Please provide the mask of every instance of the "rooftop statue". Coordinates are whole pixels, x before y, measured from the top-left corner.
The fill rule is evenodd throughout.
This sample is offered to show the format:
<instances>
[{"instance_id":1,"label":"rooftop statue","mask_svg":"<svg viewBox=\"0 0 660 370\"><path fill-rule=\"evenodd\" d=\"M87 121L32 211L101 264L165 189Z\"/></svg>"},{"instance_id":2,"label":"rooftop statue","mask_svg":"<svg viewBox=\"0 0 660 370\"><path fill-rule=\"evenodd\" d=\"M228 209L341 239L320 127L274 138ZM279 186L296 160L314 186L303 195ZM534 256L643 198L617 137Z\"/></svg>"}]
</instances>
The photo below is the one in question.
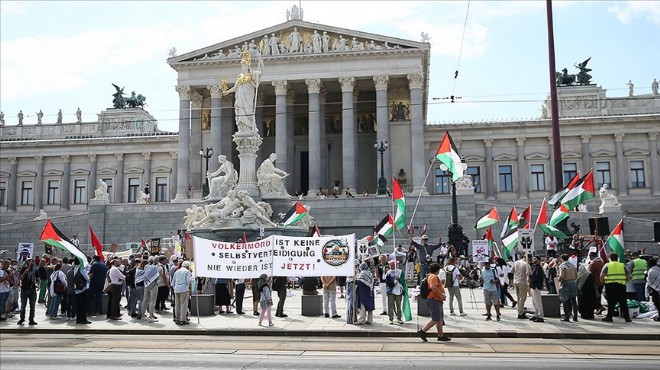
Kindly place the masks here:
<instances>
[{"instance_id":1,"label":"rooftop statue","mask_svg":"<svg viewBox=\"0 0 660 370\"><path fill-rule=\"evenodd\" d=\"M117 90L113 95L113 107L117 109L131 108L135 108L139 107L143 109L146 104L146 97L141 94L136 95L135 91L132 92L130 97L124 97L124 87L121 88L113 83L112 85Z\"/></svg>"},{"instance_id":2,"label":"rooftop statue","mask_svg":"<svg viewBox=\"0 0 660 370\"><path fill-rule=\"evenodd\" d=\"M591 57L589 57L589 58L581 63L574 65L576 68L580 70L580 71L577 75L577 83L581 85L587 85L589 84L592 77L588 72L592 71L592 69L588 68L587 67L588 62L590 61Z\"/></svg>"}]
</instances>

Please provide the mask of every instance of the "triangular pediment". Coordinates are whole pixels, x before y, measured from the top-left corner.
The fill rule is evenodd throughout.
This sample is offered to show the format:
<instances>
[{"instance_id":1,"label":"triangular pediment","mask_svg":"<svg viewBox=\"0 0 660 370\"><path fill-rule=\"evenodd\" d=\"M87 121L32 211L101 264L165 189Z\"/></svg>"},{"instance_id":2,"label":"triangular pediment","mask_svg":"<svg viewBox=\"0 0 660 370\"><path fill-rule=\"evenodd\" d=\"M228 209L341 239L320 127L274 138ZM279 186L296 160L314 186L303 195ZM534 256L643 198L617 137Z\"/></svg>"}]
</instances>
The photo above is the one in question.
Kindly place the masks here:
<instances>
[{"instance_id":1,"label":"triangular pediment","mask_svg":"<svg viewBox=\"0 0 660 370\"><path fill-rule=\"evenodd\" d=\"M562 152L562 159L577 159L582 157L582 154L577 152L569 151L565 151L567 152Z\"/></svg>"},{"instance_id":2,"label":"triangular pediment","mask_svg":"<svg viewBox=\"0 0 660 370\"><path fill-rule=\"evenodd\" d=\"M636 148L625 152L624 153L625 156L647 156L649 155L649 151L648 151L641 149Z\"/></svg>"},{"instance_id":3,"label":"triangular pediment","mask_svg":"<svg viewBox=\"0 0 660 370\"><path fill-rule=\"evenodd\" d=\"M5 179L10 177L10 174L6 172L0 171L0 178L4 178Z\"/></svg>"},{"instance_id":4,"label":"triangular pediment","mask_svg":"<svg viewBox=\"0 0 660 370\"><path fill-rule=\"evenodd\" d=\"M85 176L90 174L90 171L82 169L75 169L77 170L70 171L70 175L76 176L85 175Z\"/></svg>"},{"instance_id":5,"label":"triangular pediment","mask_svg":"<svg viewBox=\"0 0 660 370\"><path fill-rule=\"evenodd\" d=\"M496 161L507 161L516 160L518 156L510 154L506 153L505 153L494 156L493 159Z\"/></svg>"},{"instance_id":6,"label":"triangular pediment","mask_svg":"<svg viewBox=\"0 0 660 370\"><path fill-rule=\"evenodd\" d=\"M63 175L63 172L58 170L52 169L50 169L43 172L43 176L58 176L58 177Z\"/></svg>"},{"instance_id":7,"label":"triangular pediment","mask_svg":"<svg viewBox=\"0 0 660 370\"><path fill-rule=\"evenodd\" d=\"M598 151L591 153L591 157L614 157L615 155L615 153L611 151L603 150L598 150Z\"/></svg>"},{"instance_id":8,"label":"triangular pediment","mask_svg":"<svg viewBox=\"0 0 660 370\"><path fill-rule=\"evenodd\" d=\"M485 157L473 154L469 154L465 156L465 160L467 163L476 162L483 162L485 161Z\"/></svg>"},{"instance_id":9,"label":"triangular pediment","mask_svg":"<svg viewBox=\"0 0 660 370\"><path fill-rule=\"evenodd\" d=\"M168 167L162 166L157 166L153 168L152 168L151 172L154 173L171 173L172 171L172 169Z\"/></svg>"},{"instance_id":10,"label":"triangular pediment","mask_svg":"<svg viewBox=\"0 0 660 370\"><path fill-rule=\"evenodd\" d=\"M102 169L97 171L97 175L115 175L117 172L117 170L110 168L104 168Z\"/></svg>"},{"instance_id":11,"label":"triangular pediment","mask_svg":"<svg viewBox=\"0 0 660 370\"><path fill-rule=\"evenodd\" d=\"M133 168L128 168L123 171L124 174L142 174L144 173L144 169L135 167L131 167Z\"/></svg>"},{"instance_id":12,"label":"triangular pediment","mask_svg":"<svg viewBox=\"0 0 660 370\"><path fill-rule=\"evenodd\" d=\"M525 155L525 159L532 160L544 159L548 159L549 157L549 155L544 153L535 152L527 155Z\"/></svg>"},{"instance_id":13,"label":"triangular pediment","mask_svg":"<svg viewBox=\"0 0 660 370\"><path fill-rule=\"evenodd\" d=\"M169 58L168 63L172 66L205 63L216 63L235 62L240 59L242 51L249 51L253 59L260 55L266 60L270 58L307 57L336 55L340 54L351 55L361 55L371 53L398 53L416 51L429 51L430 44L392 37L297 20L292 20L190 52ZM292 34L297 31L301 36L300 50L292 50ZM279 47L277 55L272 54L273 36L284 45ZM265 34L272 48L266 52ZM314 40L317 40L316 49Z\"/></svg>"},{"instance_id":14,"label":"triangular pediment","mask_svg":"<svg viewBox=\"0 0 660 370\"><path fill-rule=\"evenodd\" d=\"M17 174L17 177L36 177L37 173L33 171L25 170L26 171L22 171Z\"/></svg>"}]
</instances>

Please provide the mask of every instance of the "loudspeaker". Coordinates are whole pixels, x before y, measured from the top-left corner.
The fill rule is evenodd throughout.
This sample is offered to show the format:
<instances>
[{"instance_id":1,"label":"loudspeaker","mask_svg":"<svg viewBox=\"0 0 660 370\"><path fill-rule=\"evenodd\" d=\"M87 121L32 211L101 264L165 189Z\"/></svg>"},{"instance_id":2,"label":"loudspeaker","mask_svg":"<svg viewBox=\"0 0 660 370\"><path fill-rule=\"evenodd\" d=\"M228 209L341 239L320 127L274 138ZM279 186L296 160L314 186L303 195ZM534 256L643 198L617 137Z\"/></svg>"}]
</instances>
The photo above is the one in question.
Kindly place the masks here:
<instances>
[{"instance_id":1,"label":"loudspeaker","mask_svg":"<svg viewBox=\"0 0 660 370\"><path fill-rule=\"evenodd\" d=\"M589 218L589 222L590 232L591 235L604 236L608 236L610 233L609 223L607 217L598 217L594 218Z\"/></svg>"},{"instance_id":2,"label":"loudspeaker","mask_svg":"<svg viewBox=\"0 0 660 370\"><path fill-rule=\"evenodd\" d=\"M654 241L660 243L660 221L655 221L654 224Z\"/></svg>"}]
</instances>

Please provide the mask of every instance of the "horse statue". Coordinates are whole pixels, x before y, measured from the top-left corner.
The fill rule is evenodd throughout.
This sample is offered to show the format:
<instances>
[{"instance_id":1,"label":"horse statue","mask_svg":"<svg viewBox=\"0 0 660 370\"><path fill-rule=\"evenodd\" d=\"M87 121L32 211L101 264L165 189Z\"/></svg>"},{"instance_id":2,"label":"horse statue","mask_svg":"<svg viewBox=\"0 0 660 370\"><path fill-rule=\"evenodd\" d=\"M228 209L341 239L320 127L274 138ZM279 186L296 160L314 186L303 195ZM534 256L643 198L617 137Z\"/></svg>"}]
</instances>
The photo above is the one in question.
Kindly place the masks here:
<instances>
[{"instance_id":1,"label":"horse statue","mask_svg":"<svg viewBox=\"0 0 660 370\"><path fill-rule=\"evenodd\" d=\"M113 95L113 107L117 109L134 108L138 107L143 109L146 104L146 97L141 94L137 94L133 91L130 97L124 97L124 87L120 88L118 85L112 84L116 91Z\"/></svg>"},{"instance_id":2,"label":"horse statue","mask_svg":"<svg viewBox=\"0 0 660 370\"><path fill-rule=\"evenodd\" d=\"M145 97L141 94L135 95L135 91L134 93L133 91L131 97L125 99L126 107L132 108L136 108L138 107L143 108L146 103L146 97Z\"/></svg>"},{"instance_id":3,"label":"horse statue","mask_svg":"<svg viewBox=\"0 0 660 370\"><path fill-rule=\"evenodd\" d=\"M571 85L575 84L577 80L575 74L568 74L567 68L563 68L562 72L556 72L556 83L558 86L563 85Z\"/></svg>"}]
</instances>

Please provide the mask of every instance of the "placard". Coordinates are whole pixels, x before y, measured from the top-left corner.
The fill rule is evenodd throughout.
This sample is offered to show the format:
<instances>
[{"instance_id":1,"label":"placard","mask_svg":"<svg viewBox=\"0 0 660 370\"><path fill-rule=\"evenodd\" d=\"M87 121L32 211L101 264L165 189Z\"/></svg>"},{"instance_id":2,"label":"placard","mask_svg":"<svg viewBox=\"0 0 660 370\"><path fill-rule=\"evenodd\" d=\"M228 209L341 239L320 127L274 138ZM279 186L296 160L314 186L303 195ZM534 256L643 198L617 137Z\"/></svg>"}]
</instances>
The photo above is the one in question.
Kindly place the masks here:
<instances>
[{"instance_id":1,"label":"placard","mask_svg":"<svg viewBox=\"0 0 660 370\"><path fill-rule=\"evenodd\" d=\"M159 255L161 251L161 249L160 245L161 239L159 238L151 238L150 249L151 256L152 255Z\"/></svg>"},{"instance_id":2,"label":"placard","mask_svg":"<svg viewBox=\"0 0 660 370\"><path fill-rule=\"evenodd\" d=\"M126 247L127 251L129 249L135 252L139 252L140 244L139 242L126 242Z\"/></svg>"},{"instance_id":3,"label":"placard","mask_svg":"<svg viewBox=\"0 0 660 370\"><path fill-rule=\"evenodd\" d=\"M368 255L369 241L365 239L359 239L357 242L357 247L358 255L362 256L366 256Z\"/></svg>"},{"instance_id":4,"label":"placard","mask_svg":"<svg viewBox=\"0 0 660 370\"><path fill-rule=\"evenodd\" d=\"M490 249L488 244L488 240L472 240L472 250L473 262L478 263L488 262L490 257Z\"/></svg>"},{"instance_id":5,"label":"placard","mask_svg":"<svg viewBox=\"0 0 660 370\"><path fill-rule=\"evenodd\" d=\"M226 278L256 278L263 274L271 275L273 258L272 254L274 237L272 236L259 241L244 243L220 242L193 236L193 247L196 264L196 276L201 277Z\"/></svg>"},{"instance_id":6,"label":"placard","mask_svg":"<svg viewBox=\"0 0 660 370\"><path fill-rule=\"evenodd\" d=\"M525 253L531 252L534 250L534 246L533 229L519 229L519 242L518 244L520 249Z\"/></svg>"},{"instance_id":7,"label":"placard","mask_svg":"<svg viewBox=\"0 0 660 370\"><path fill-rule=\"evenodd\" d=\"M16 260L19 262L24 262L33 257L34 249L34 243L19 243L17 248L16 255Z\"/></svg>"}]
</instances>

